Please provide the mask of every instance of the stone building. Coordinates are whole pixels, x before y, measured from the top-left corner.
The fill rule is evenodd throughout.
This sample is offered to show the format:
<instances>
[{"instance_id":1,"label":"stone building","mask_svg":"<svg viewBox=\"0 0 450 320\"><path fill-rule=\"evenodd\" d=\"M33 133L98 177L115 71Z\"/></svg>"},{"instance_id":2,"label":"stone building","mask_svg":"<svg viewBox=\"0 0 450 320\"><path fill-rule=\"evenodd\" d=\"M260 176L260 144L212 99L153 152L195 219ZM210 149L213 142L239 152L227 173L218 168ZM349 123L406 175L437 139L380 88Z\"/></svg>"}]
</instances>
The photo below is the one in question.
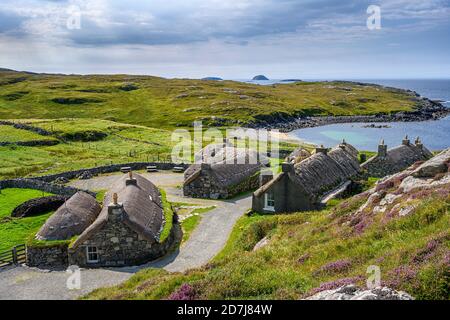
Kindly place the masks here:
<instances>
[{"instance_id":1,"label":"stone building","mask_svg":"<svg viewBox=\"0 0 450 320\"><path fill-rule=\"evenodd\" d=\"M259 184L259 173L261 168L268 163L267 158L264 158L255 151L241 148L236 148L225 144L223 145L210 145L203 149L200 154L196 155L196 163L190 166L185 172L183 191L184 196L198 198L225 199L240 193L257 188Z\"/></svg>"},{"instance_id":2,"label":"stone building","mask_svg":"<svg viewBox=\"0 0 450 320\"><path fill-rule=\"evenodd\" d=\"M369 176L376 177L382 177L402 171L418 161L425 161L431 158L433 154L421 143L419 136L413 145L407 137L407 135L403 140L401 145L388 150L383 140L379 143L377 155L369 159L361 165L362 169L366 171Z\"/></svg>"},{"instance_id":3,"label":"stone building","mask_svg":"<svg viewBox=\"0 0 450 320\"><path fill-rule=\"evenodd\" d=\"M350 185L352 178L359 176L360 172L360 166L358 160L358 152L355 148L344 142L329 151L327 148L321 147L316 149L313 155L298 163L282 163L282 172L275 177L269 174L261 174L261 186L258 190L254 192L252 202L252 209L257 212L273 213L276 212L292 212L312 210L316 209L321 206L321 201L330 194L336 194L344 190Z\"/></svg>"},{"instance_id":4,"label":"stone building","mask_svg":"<svg viewBox=\"0 0 450 320\"><path fill-rule=\"evenodd\" d=\"M164 220L161 194L155 185L140 175L130 173L129 177L121 179L105 196L104 207L97 218L76 240L69 249L69 263L80 266L119 266L140 264L156 258L160 255L158 243Z\"/></svg>"},{"instance_id":5,"label":"stone building","mask_svg":"<svg viewBox=\"0 0 450 320\"><path fill-rule=\"evenodd\" d=\"M36 236L37 240L66 240L75 239L69 244L65 242L59 242L54 246L50 241L48 246L27 246L27 264L31 266L46 267L54 267L68 265L75 265L83 267L119 266L138 265L162 256L179 240L179 234L178 225L175 220L169 236L165 241L160 242L160 236L165 223L163 203L160 192L155 185L140 175L130 173L119 180L105 196L102 209L91 195L80 192L71 198L49 219Z\"/></svg>"}]
</instances>

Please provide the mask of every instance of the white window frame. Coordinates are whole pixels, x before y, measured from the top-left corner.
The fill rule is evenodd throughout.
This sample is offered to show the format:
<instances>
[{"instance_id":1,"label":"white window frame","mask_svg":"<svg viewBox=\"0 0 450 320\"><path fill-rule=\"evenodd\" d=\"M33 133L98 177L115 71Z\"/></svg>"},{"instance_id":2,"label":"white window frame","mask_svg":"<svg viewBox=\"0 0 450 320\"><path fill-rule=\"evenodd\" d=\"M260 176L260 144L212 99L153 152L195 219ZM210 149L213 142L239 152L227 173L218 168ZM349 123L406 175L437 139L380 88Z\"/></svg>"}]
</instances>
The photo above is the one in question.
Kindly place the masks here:
<instances>
[{"instance_id":1,"label":"white window frame","mask_svg":"<svg viewBox=\"0 0 450 320\"><path fill-rule=\"evenodd\" d=\"M98 247L96 246L86 246L86 257L87 263L95 263L99 262L99 258ZM90 255L96 255L97 259L90 259ZM95 252L91 252L90 249L94 249Z\"/></svg>"},{"instance_id":2,"label":"white window frame","mask_svg":"<svg viewBox=\"0 0 450 320\"><path fill-rule=\"evenodd\" d=\"M273 191L269 191L264 194L264 210L269 211L275 212L275 199ZM269 205L269 201L272 202L272 205ZM271 199L269 199L269 194L271 197Z\"/></svg>"}]
</instances>

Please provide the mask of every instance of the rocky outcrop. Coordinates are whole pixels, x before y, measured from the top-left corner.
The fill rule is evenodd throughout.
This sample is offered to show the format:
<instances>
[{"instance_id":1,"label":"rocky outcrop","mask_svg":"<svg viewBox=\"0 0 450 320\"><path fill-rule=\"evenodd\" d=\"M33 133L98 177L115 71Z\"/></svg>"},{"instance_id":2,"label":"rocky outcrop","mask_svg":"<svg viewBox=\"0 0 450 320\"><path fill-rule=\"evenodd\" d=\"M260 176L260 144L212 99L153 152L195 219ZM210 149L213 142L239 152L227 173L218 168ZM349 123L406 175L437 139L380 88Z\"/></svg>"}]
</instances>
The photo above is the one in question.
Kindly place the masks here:
<instances>
[{"instance_id":1,"label":"rocky outcrop","mask_svg":"<svg viewBox=\"0 0 450 320\"><path fill-rule=\"evenodd\" d=\"M408 294L402 291L396 291L387 287L383 287L372 289L363 290L354 285L347 285L337 289L331 290L325 290L305 299L306 300L414 300L414 298Z\"/></svg>"},{"instance_id":2,"label":"rocky outcrop","mask_svg":"<svg viewBox=\"0 0 450 320\"><path fill-rule=\"evenodd\" d=\"M417 96L417 93L405 90L411 95L411 99L415 100L415 109L411 111L407 111L388 114L381 113L370 115L340 116L311 116L305 115L303 111L295 112L291 114L283 112L275 112L271 114L264 114L255 116L253 121L245 125L251 128L267 128L278 129L282 132L289 132L293 130L312 127L322 126L330 124L365 122L373 123L380 122L409 122L416 121L437 120L450 114L450 109L438 102L424 97Z\"/></svg>"},{"instance_id":3,"label":"rocky outcrop","mask_svg":"<svg viewBox=\"0 0 450 320\"><path fill-rule=\"evenodd\" d=\"M450 191L450 148L422 164L417 163L405 170L396 174L386 177L378 181L375 187L360 195L367 198L367 199L356 211L348 222L355 233L360 233L373 223L375 214L383 214L383 221L386 222L396 217L402 217L410 215L414 213L418 206L418 202L431 197L436 197L444 202Z\"/></svg>"}]
</instances>

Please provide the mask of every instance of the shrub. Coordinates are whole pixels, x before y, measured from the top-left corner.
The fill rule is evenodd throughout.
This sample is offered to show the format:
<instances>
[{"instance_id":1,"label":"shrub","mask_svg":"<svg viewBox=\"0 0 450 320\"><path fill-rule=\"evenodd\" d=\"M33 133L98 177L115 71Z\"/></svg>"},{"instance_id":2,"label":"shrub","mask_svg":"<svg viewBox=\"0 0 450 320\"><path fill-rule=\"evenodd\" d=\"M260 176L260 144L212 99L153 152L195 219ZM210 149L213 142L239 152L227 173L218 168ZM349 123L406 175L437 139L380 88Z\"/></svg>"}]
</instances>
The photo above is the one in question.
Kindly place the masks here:
<instances>
[{"instance_id":1,"label":"shrub","mask_svg":"<svg viewBox=\"0 0 450 320\"><path fill-rule=\"evenodd\" d=\"M168 300L196 300L198 297L197 293L193 286L185 283L179 288L169 296Z\"/></svg>"}]
</instances>

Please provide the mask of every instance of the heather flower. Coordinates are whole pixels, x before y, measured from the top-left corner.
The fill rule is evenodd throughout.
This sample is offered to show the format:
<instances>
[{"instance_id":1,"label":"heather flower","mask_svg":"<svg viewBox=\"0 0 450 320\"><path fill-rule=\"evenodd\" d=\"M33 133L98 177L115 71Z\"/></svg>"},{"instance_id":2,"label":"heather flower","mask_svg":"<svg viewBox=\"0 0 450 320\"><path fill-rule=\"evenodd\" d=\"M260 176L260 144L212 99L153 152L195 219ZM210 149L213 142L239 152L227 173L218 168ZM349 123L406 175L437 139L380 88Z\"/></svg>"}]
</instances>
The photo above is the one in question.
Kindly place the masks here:
<instances>
[{"instance_id":1,"label":"heather flower","mask_svg":"<svg viewBox=\"0 0 450 320\"><path fill-rule=\"evenodd\" d=\"M434 254L436 250L439 245L439 241L435 240L431 240L431 241L427 243L426 247L422 249L418 252L416 254L413 258L412 261L415 263L419 263L424 262L430 259Z\"/></svg>"},{"instance_id":2,"label":"heather flower","mask_svg":"<svg viewBox=\"0 0 450 320\"><path fill-rule=\"evenodd\" d=\"M348 259L342 259L344 260L340 260L323 265L322 267L315 272L314 273L315 275L322 274L332 274L344 272L349 270L352 264L350 260Z\"/></svg>"},{"instance_id":3,"label":"heather flower","mask_svg":"<svg viewBox=\"0 0 450 320\"><path fill-rule=\"evenodd\" d=\"M392 288L400 288L403 284L408 283L409 283L416 278L417 272L417 271L414 267L410 266L403 265L390 271L387 278L390 280L385 281L384 284L385 285Z\"/></svg>"},{"instance_id":4,"label":"heather flower","mask_svg":"<svg viewBox=\"0 0 450 320\"><path fill-rule=\"evenodd\" d=\"M355 277L343 278L327 282L320 284L320 286L311 290L304 296L310 296L325 290L333 290L338 288L344 286L357 283L358 282L363 280L365 278L362 276L359 276Z\"/></svg>"},{"instance_id":5,"label":"heather flower","mask_svg":"<svg viewBox=\"0 0 450 320\"><path fill-rule=\"evenodd\" d=\"M197 293L195 289L189 284L184 284L169 296L168 300L193 300L197 299Z\"/></svg>"}]
</instances>

